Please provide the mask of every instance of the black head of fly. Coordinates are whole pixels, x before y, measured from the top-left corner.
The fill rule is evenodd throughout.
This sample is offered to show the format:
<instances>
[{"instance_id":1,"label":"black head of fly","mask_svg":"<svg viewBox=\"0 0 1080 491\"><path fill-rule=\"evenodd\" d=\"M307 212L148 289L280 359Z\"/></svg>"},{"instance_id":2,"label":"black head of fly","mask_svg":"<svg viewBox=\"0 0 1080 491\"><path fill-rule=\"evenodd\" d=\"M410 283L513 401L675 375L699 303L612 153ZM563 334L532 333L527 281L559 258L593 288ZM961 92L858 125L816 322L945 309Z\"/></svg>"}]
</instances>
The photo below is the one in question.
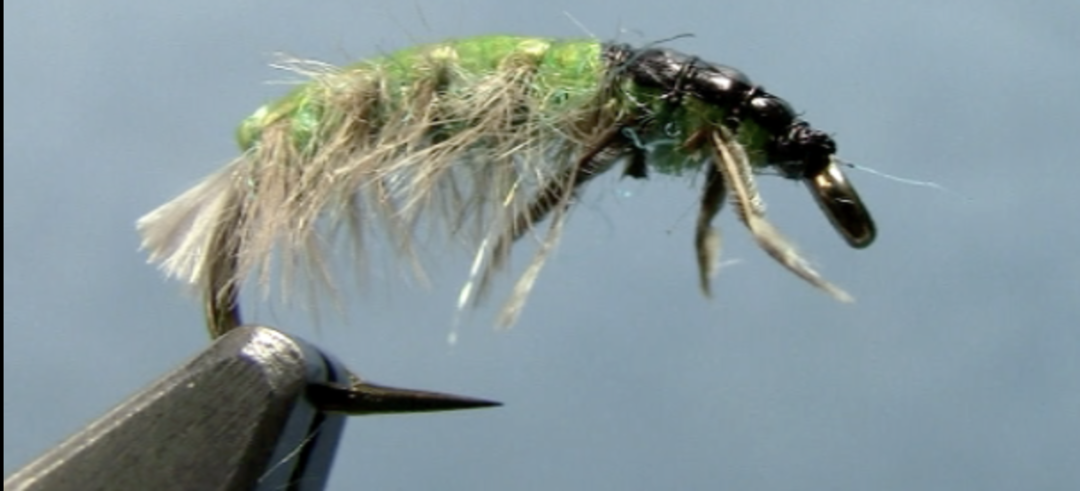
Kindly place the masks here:
<instances>
[{"instance_id":1,"label":"black head of fly","mask_svg":"<svg viewBox=\"0 0 1080 491\"><path fill-rule=\"evenodd\" d=\"M742 119L751 120L771 136L765 150L768 161L786 177L805 182L823 212L840 235L854 248L865 248L875 240L876 230L873 220L855 189L845 177L835 156L837 149L835 141L827 133L813 128L806 122L799 119L794 110L785 100L767 92L761 87L751 83L749 78L736 69L722 65L702 64L695 69L695 95L716 104L734 104L731 108L731 124L734 130Z\"/></svg>"},{"instance_id":2,"label":"black head of fly","mask_svg":"<svg viewBox=\"0 0 1080 491\"><path fill-rule=\"evenodd\" d=\"M802 180L807 186L818 205L840 235L854 248L865 248L875 240L876 230L873 220L854 187L842 172L836 153L836 144L830 136L819 130L813 129L807 122L795 120L781 134L773 133L766 150L769 160L786 177Z\"/></svg>"},{"instance_id":3,"label":"black head of fly","mask_svg":"<svg viewBox=\"0 0 1080 491\"><path fill-rule=\"evenodd\" d=\"M687 95L728 111L726 126L736 132L742 120L751 120L770 136L765 151L768 161L786 177L804 181L822 210L838 232L854 248L865 248L873 242L876 234L874 222L855 189L845 177L835 156L837 148L832 137L799 119L790 104L753 83L747 75L733 67L712 63L673 50L655 47L636 50L627 45L613 44L606 47L604 56L609 65L619 67L621 74L632 78L637 85L665 90L665 99L676 104Z\"/></svg>"}]
</instances>

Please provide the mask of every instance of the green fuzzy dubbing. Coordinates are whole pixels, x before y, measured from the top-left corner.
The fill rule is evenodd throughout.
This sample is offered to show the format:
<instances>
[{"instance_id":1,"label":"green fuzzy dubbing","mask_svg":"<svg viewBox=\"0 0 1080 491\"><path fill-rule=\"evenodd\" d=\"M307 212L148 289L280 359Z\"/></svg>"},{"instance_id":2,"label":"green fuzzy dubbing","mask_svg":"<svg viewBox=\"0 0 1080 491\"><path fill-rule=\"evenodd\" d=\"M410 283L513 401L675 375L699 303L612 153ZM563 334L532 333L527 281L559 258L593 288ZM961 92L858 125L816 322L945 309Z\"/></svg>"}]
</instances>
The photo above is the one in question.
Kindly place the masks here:
<instances>
[{"instance_id":1,"label":"green fuzzy dubbing","mask_svg":"<svg viewBox=\"0 0 1080 491\"><path fill-rule=\"evenodd\" d=\"M471 104L479 91L517 90L525 100L514 103L529 110L530 123L543 127L534 133L536 138L562 137L585 144L589 141L581 135L598 133L606 128L584 128L580 125L630 123L624 131L634 144L646 150L650 167L662 173L675 175L697 170L709 157L710 153L683 145L698 130L720 126L726 110L707 105L689 96L676 106L662 99L663 90L639 87L617 67L607 66L602 57L604 45L594 40L564 40L502 35L490 35L417 46L315 76L316 81L302 85L283 98L262 107L240 125L236 135L241 148L248 151L260 143L266 127L288 121L293 147L302 152L313 152L324 136L342 125L340 112L331 107L334 91L346 91L360 83L379 87L366 113L368 127L400 128L411 118L418 120L428 98L437 110L455 114L427 128L435 139L469 130L475 121L460 117L455 105ZM737 133L755 164L761 164L760 151L767 136L749 121ZM528 77L517 81L501 76L528 66ZM527 90L520 90L512 84L528 84Z\"/></svg>"}]
</instances>

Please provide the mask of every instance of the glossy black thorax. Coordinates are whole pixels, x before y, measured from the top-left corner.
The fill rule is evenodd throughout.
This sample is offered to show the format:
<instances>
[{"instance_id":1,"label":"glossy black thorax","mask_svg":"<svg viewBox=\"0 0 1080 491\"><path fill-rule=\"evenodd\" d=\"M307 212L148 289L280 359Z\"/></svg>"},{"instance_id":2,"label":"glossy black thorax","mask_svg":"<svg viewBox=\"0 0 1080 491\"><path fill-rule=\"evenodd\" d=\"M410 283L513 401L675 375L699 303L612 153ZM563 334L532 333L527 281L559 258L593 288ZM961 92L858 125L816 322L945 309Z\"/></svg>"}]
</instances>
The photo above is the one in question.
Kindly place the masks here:
<instances>
[{"instance_id":1,"label":"glossy black thorax","mask_svg":"<svg viewBox=\"0 0 1080 491\"><path fill-rule=\"evenodd\" d=\"M660 90L671 104L679 104L684 98L691 97L726 111L725 125L736 131L744 121L751 121L767 133L769 137L764 149L767 161L786 177L795 179L812 177L823 171L837 150L836 143L827 133L813 128L799 117L788 102L752 82L746 74L733 67L709 62L675 50L655 47L636 49L624 44L608 44L605 50L605 58L622 76L630 77L634 83L642 87Z\"/></svg>"}]
</instances>

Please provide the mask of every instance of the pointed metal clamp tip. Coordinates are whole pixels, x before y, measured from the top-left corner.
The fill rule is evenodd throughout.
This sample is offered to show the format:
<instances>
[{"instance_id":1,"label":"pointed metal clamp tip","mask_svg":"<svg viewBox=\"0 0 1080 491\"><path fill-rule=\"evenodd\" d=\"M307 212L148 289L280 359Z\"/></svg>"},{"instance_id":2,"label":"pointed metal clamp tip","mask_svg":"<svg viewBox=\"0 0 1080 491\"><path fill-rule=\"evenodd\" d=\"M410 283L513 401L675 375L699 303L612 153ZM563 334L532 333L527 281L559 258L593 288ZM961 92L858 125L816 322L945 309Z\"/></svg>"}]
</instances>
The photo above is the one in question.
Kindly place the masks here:
<instances>
[{"instance_id":1,"label":"pointed metal clamp tip","mask_svg":"<svg viewBox=\"0 0 1080 491\"><path fill-rule=\"evenodd\" d=\"M313 405L323 411L355 415L431 412L482 408L502 406L500 402L442 393L384 386L362 381L352 374L353 383L348 386L340 384L326 383L308 384L307 395Z\"/></svg>"}]
</instances>

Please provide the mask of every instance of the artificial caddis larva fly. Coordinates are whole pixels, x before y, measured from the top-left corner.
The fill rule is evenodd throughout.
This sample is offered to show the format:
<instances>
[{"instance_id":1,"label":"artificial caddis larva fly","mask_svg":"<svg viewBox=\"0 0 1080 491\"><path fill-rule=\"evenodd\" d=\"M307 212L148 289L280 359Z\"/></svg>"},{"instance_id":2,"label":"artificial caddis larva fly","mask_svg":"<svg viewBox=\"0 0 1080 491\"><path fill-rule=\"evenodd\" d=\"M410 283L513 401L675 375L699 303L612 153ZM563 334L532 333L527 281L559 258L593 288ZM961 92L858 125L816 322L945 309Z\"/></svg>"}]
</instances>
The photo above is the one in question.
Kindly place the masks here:
<instances>
[{"instance_id":1,"label":"artificial caddis larva fly","mask_svg":"<svg viewBox=\"0 0 1080 491\"><path fill-rule=\"evenodd\" d=\"M652 171L668 174L706 171L695 238L701 286L706 295L719 252L719 235L710 225L728 194L758 244L791 272L843 301L851 298L817 274L767 219L753 179L755 171L770 170L805 183L832 224L852 247L863 248L875 239L874 224L856 192L841 172L833 139L797 117L787 102L754 84L740 71L668 49L582 40L556 40L508 36L484 36L411 48L344 68L309 62L292 62L289 68L312 79L282 99L262 107L240 125L237 138L244 153L221 171L139 220L144 246L167 273L197 286L203 292L211 334L216 337L239 324L238 287L253 271L265 275L275 250L285 265L302 265L320 277L328 232L347 226L359 251L376 230L409 258L419 223L441 226L453 237L467 237L475 248L474 266L460 298L465 306L486 289L492 273L506 264L511 245L530 231L539 233L539 250L515 285L499 319L503 325L513 324L550 250L554 247L577 192L590 179L625 161L624 174L640 178ZM537 226L550 217L546 230Z\"/></svg>"}]
</instances>

